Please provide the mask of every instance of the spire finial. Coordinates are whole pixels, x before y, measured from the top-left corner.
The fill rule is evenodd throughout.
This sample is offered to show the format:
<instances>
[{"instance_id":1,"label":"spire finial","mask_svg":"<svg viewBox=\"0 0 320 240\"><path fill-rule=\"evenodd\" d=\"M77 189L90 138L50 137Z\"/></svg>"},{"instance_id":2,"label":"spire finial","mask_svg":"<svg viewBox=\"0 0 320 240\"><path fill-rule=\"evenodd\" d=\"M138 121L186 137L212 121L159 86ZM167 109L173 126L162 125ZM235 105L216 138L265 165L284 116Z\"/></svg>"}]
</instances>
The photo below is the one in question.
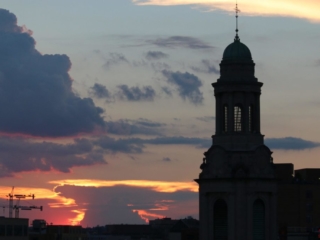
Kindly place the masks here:
<instances>
[{"instance_id":1,"label":"spire finial","mask_svg":"<svg viewBox=\"0 0 320 240\"><path fill-rule=\"evenodd\" d=\"M238 16L239 18L238 14L240 11L238 7L238 5L237 0L236 1L236 9L235 7L236 15L236 32L235 41L240 41L240 39L238 35L239 30L238 27Z\"/></svg>"}]
</instances>

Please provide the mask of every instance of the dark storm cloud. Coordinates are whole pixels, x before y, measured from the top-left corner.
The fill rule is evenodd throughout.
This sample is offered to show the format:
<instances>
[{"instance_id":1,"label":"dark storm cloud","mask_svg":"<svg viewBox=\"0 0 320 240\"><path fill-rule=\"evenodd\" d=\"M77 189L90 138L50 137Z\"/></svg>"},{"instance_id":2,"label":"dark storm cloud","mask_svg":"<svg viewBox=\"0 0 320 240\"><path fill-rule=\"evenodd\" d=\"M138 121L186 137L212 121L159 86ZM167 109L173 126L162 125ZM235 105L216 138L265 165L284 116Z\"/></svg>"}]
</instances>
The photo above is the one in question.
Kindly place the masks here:
<instances>
[{"instance_id":1,"label":"dark storm cloud","mask_svg":"<svg viewBox=\"0 0 320 240\"><path fill-rule=\"evenodd\" d=\"M0 9L0 116L0 132L19 133L40 136L68 136L77 134L83 132L90 132L94 130L96 126L103 126L104 122L101 116L103 109L96 107L91 98L81 98L75 95L72 91L72 80L68 73L72 63L66 55L43 55L35 49L35 41L30 34L25 28L17 26L17 18L13 14L6 10Z\"/></svg>"},{"instance_id":2,"label":"dark storm cloud","mask_svg":"<svg viewBox=\"0 0 320 240\"><path fill-rule=\"evenodd\" d=\"M166 58L170 55L164 53L160 51L149 51L148 53L147 51L146 58L149 60L157 60L165 58Z\"/></svg>"},{"instance_id":3,"label":"dark storm cloud","mask_svg":"<svg viewBox=\"0 0 320 240\"><path fill-rule=\"evenodd\" d=\"M73 143L67 144L61 144L46 142L31 142L22 138L0 137L0 166L1 172L9 176L15 173L26 171L50 171L54 170L67 173L71 168L79 166L87 166L97 164L106 164L103 156L100 152L95 150L92 141L85 139L75 139Z\"/></svg>"},{"instance_id":4,"label":"dark storm cloud","mask_svg":"<svg viewBox=\"0 0 320 240\"><path fill-rule=\"evenodd\" d=\"M287 137L283 138L270 138L265 140L265 144L272 150L272 149L287 150L302 150L315 148L320 146L320 143L306 140L299 138L290 137Z\"/></svg>"},{"instance_id":5,"label":"dark storm cloud","mask_svg":"<svg viewBox=\"0 0 320 240\"><path fill-rule=\"evenodd\" d=\"M203 93L199 90L202 85L202 84L201 80L196 76L187 72L183 73L178 71L179 72L175 72L164 70L163 69L162 73L165 78L166 78L167 82L176 86L180 96L183 100L187 99L194 104L202 104L203 102Z\"/></svg>"},{"instance_id":6,"label":"dark storm cloud","mask_svg":"<svg viewBox=\"0 0 320 240\"><path fill-rule=\"evenodd\" d=\"M95 97L101 99L107 99L105 100L110 101L114 98L113 97L109 90L105 86L101 84L95 83L93 87L90 88L90 94Z\"/></svg>"},{"instance_id":7,"label":"dark storm cloud","mask_svg":"<svg viewBox=\"0 0 320 240\"><path fill-rule=\"evenodd\" d=\"M205 59L201 61L201 65L199 66L192 66L191 69L196 72L212 74L220 74L220 72L214 64L208 60Z\"/></svg>"},{"instance_id":8,"label":"dark storm cloud","mask_svg":"<svg viewBox=\"0 0 320 240\"><path fill-rule=\"evenodd\" d=\"M123 120L113 121L107 121L106 124L106 130L109 134L120 135L161 135L161 132L163 132L162 128L166 125L161 123L155 122L145 119L134 120L122 119Z\"/></svg>"},{"instance_id":9,"label":"dark storm cloud","mask_svg":"<svg viewBox=\"0 0 320 240\"><path fill-rule=\"evenodd\" d=\"M105 69L109 69L111 66L116 65L123 63L125 63L130 64L130 63L125 56L121 53L111 53L110 52L109 57L105 62L103 66Z\"/></svg>"},{"instance_id":10,"label":"dark storm cloud","mask_svg":"<svg viewBox=\"0 0 320 240\"><path fill-rule=\"evenodd\" d=\"M203 117L197 117L196 119L200 121L207 122L213 122L215 119L215 117L211 116L205 116Z\"/></svg>"},{"instance_id":11,"label":"dark storm cloud","mask_svg":"<svg viewBox=\"0 0 320 240\"><path fill-rule=\"evenodd\" d=\"M153 40L148 40L147 42L154 45L159 46L157 47L175 48L179 47L193 49L212 49L213 47L199 39L193 37L181 36L171 36L173 37L165 38L160 38Z\"/></svg>"},{"instance_id":12,"label":"dark storm cloud","mask_svg":"<svg viewBox=\"0 0 320 240\"><path fill-rule=\"evenodd\" d=\"M149 86L137 87L139 86L133 87L129 87L126 85L121 85L119 86L118 87L119 91L118 91L117 95L120 99L130 101L153 101L156 95L156 93L153 87Z\"/></svg>"}]
</instances>

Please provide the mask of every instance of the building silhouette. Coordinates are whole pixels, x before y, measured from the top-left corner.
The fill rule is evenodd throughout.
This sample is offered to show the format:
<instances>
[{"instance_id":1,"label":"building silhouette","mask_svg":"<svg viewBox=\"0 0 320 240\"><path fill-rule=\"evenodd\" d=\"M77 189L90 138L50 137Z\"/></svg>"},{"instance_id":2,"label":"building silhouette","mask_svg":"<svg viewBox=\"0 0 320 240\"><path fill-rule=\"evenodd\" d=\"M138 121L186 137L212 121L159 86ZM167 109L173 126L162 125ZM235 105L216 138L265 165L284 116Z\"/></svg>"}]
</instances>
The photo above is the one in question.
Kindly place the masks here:
<instances>
[{"instance_id":1,"label":"building silhouette","mask_svg":"<svg viewBox=\"0 0 320 240\"><path fill-rule=\"evenodd\" d=\"M278 229L276 222L277 216L277 184L271 150L264 143L264 138L260 130L260 99L262 83L255 77L255 66L249 48L241 42L237 32L234 41L225 49L220 66L221 77L213 85L216 102L216 131L212 138L212 145L204 155L203 162L200 167L202 171L196 181L199 185L200 231L200 240L276 240Z\"/></svg>"}]
</instances>

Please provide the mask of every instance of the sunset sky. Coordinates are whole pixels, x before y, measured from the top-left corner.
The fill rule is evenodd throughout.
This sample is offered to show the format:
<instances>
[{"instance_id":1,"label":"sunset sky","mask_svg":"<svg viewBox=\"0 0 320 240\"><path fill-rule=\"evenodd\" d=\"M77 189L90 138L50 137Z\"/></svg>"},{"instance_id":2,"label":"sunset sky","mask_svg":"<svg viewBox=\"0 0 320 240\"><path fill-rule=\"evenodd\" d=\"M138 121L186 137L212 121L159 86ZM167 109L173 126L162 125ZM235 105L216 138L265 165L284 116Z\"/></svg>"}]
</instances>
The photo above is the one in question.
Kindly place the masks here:
<instances>
[{"instance_id":1,"label":"sunset sky","mask_svg":"<svg viewBox=\"0 0 320 240\"><path fill-rule=\"evenodd\" d=\"M211 85L219 76L219 66L224 49L232 42L235 35L234 0L66 0L44 1L1 0L0 25L0 205L6 207L0 214L8 216L8 203L7 196L14 185L14 194L35 194L35 199L28 198L19 204L23 206L43 206L45 210L20 211L20 217L43 219L52 224L80 224L84 227L116 223L145 223L152 219L164 217L179 218L190 216L198 218L198 185L192 180L198 177L203 154L210 146L211 135L215 134L215 101ZM239 27L240 40L250 48L256 67L256 77L263 83L261 103L262 132L265 136L265 142L272 150L275 163L294 163L296 168L319 168L320 144L319 120L320 116L320 2L316 0L238 0L240 10Z\"/></svg>"}]
</instances>

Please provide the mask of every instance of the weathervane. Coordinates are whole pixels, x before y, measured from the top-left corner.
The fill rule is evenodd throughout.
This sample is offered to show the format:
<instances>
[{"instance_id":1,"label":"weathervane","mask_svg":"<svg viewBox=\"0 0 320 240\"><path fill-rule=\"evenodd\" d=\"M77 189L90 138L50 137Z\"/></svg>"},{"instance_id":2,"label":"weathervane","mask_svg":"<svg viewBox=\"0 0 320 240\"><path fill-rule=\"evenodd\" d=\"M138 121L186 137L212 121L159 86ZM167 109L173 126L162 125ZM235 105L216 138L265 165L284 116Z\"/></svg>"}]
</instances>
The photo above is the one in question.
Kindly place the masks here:
<instances>
[{"instance_id":1,"label":"weathervane","mask_svg":"<svg viewBox=\"0 0 320 240\"><path fill-rule=\"evenodd\" d=\"M238 35L239 30L238 29L238 14L240 11L238 7L237 0L236 1L236 9L235 7L236 15L236 35L235 40L238 40L239 42L240 39Z\"/></svg>"}]
</instances>

